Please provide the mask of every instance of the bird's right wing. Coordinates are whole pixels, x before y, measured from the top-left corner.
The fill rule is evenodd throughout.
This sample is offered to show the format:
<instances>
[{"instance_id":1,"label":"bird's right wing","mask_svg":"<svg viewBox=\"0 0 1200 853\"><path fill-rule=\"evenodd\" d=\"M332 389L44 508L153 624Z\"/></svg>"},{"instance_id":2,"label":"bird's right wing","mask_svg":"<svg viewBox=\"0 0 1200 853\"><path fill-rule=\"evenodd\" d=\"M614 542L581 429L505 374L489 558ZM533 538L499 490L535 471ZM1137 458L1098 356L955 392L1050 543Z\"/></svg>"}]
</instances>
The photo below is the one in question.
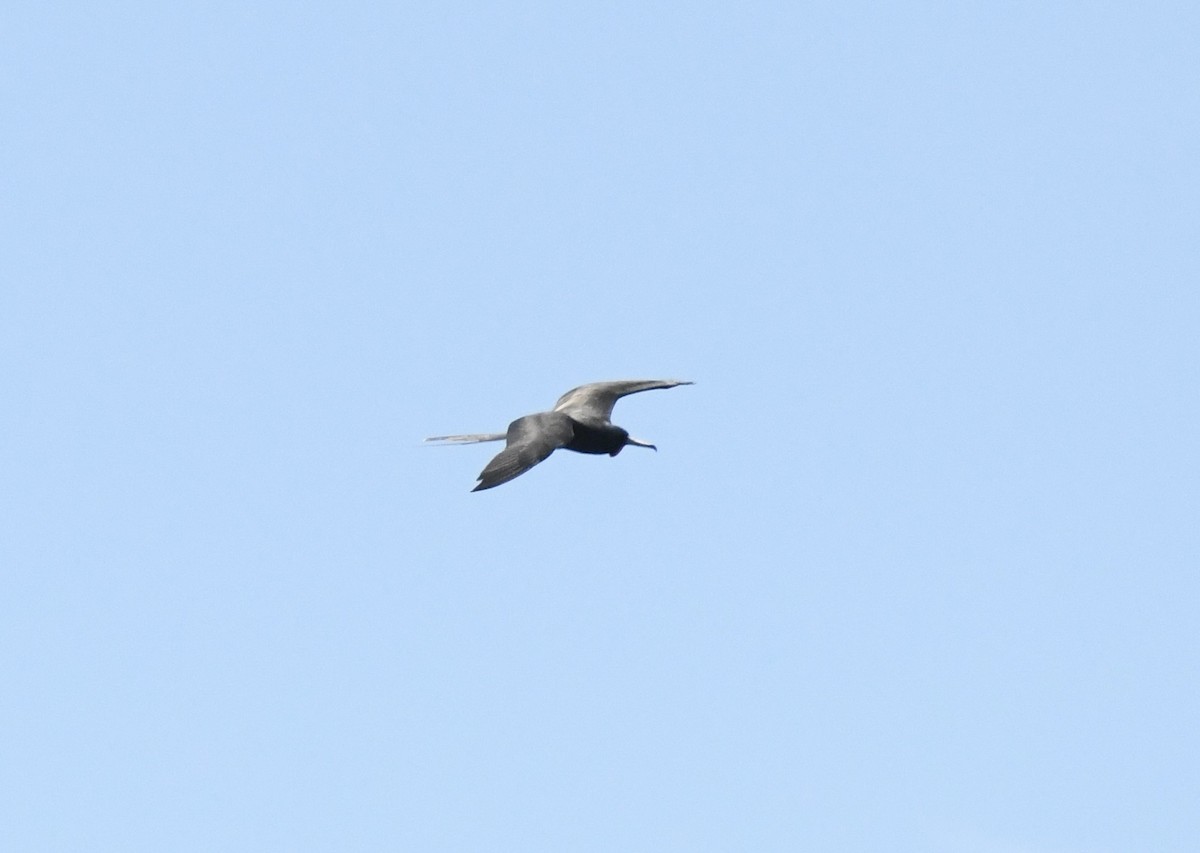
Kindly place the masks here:
<instances>
[{"instance_id":1,"label":"bird's right wing","mask_svg":"<svg viewBox=\"0 0 1200 853\"><path fill-rule=\"evenodd\" d=\"M609 421L616 401L623 396L648 390L672 388L681 385L694 384L690 381L674 380L620 380L587 384L573 389L564 394L557 402L553 411L563 413L582 421Z\"/></svg>"},{"instance_id":2,"label":"bird's right wing","mask_svg":"<svg viewBox=\"0 0 1200 853\"><path fill-rule=\"evenodd\" d=\"M491 460L478 477L479 483L472 491L489 489L507 482L524 473L549 456L555 450L570 442L574 434L574 428L570 417L556 412L545 412L522 417L512 422L508 428L506 448Z\"/></svg>"}]
</instances>

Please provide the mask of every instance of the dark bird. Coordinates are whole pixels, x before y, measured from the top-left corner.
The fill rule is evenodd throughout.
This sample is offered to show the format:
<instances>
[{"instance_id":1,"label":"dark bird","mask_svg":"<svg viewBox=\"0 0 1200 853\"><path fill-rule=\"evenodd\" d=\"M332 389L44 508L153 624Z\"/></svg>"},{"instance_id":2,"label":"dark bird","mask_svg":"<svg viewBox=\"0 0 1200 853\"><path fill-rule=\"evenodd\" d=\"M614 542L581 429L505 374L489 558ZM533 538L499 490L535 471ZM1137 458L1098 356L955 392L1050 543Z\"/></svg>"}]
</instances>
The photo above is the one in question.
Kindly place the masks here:
<instances>
[{"instance_id":1,"label":"dark bird","mask_svg":"<svg viewBox=\"0 0 1200 853\"><path fill-rule=\"evenodd\" d=\"M506 440L506 447L489 462L478 477L479 482L472 491L489 489L507 482L524 473L561 448L583 453L616 455L627 445L657 449L654 444L634 438L625 430L613 424L610 419L616 401L626 395L649 390L670 388L694 383L680 380L623 380L586 384L570 390L559 399L552 410L520 417L510 424L505 434L474 434L431 437L425 440L432 442L471 443Z\"/></svg>"}]
</instances>

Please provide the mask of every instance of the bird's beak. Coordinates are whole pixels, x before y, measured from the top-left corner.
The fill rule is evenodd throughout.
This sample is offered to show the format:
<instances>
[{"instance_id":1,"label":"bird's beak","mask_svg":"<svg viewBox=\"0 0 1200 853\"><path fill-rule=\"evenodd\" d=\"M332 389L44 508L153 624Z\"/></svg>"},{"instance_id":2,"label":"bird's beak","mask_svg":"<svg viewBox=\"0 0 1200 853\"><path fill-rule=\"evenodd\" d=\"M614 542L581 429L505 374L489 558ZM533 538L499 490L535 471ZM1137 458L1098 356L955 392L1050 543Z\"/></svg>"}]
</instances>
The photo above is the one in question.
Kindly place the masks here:
<instances>
[{"instance_id":1,"label":"bird's beak","mask_svg":"<svg viewBox=\"0 0 1200 853\"><path fill-rule=\"evenodd\" d=\"M651 443L637 439L629 435L626 440L626 444L631 445L648 448L657 451L657 449L655 445Z\"/></svg>"}]
</instances>

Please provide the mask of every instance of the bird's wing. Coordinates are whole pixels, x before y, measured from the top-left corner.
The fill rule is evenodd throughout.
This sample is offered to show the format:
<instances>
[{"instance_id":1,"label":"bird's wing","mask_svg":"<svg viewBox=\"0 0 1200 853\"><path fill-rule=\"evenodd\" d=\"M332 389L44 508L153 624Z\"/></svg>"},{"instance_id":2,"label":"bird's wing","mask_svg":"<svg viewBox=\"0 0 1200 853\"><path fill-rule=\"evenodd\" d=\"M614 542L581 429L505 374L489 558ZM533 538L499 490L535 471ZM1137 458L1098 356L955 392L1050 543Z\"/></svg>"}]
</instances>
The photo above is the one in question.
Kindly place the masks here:
<instances>
[{"instance_id":1,"label":"bird's wing","mask_svg":"<svg viewBox=\"0 0 1200 853\"><path fill-rule=\"evenodd\" d=\"M545 412L519 418L510 424L507 434L507 446L490 461L478 477L479 483L472 491L477 491L492 488L514 479L545 459L555 450L570 442L574 434L574 428L570 417L556 412Z\"/></svg>"},{"instance_id":2,"label":"bird's wing","mask_svg":"<svg viewBox=\"0 0 1200 853\"><path fill-rule=\"evenodd\" d=\"M617 400L623 396L647 390L672 388L681 385L694 384L690 381L674 380L619 380L582 385L567 392L558 400L553 410L584 421L610 421L613 408Z\"/></svg>"}]
</instances>

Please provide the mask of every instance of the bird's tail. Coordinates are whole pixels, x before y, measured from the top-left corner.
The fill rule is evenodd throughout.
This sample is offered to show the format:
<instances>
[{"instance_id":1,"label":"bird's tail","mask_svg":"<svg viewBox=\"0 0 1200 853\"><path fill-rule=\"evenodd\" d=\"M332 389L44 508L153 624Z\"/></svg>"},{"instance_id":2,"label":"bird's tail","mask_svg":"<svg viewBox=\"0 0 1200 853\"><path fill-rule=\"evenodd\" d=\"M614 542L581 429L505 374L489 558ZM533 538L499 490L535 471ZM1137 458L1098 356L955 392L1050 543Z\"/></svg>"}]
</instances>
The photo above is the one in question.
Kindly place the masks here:
<instances>
[{"instance_id":1,"label":"bird's tail","mask_svg":"<svg viewBox=\"0 0 1200 853\"><path fill-rule=\"evenodd\" d=\"M502 433L500 434L475 434L453 435L430 437L425 439L426 442L434 442L448 444L477 443L505 440L507 435Z\"/></svg>"}]
</instances>

